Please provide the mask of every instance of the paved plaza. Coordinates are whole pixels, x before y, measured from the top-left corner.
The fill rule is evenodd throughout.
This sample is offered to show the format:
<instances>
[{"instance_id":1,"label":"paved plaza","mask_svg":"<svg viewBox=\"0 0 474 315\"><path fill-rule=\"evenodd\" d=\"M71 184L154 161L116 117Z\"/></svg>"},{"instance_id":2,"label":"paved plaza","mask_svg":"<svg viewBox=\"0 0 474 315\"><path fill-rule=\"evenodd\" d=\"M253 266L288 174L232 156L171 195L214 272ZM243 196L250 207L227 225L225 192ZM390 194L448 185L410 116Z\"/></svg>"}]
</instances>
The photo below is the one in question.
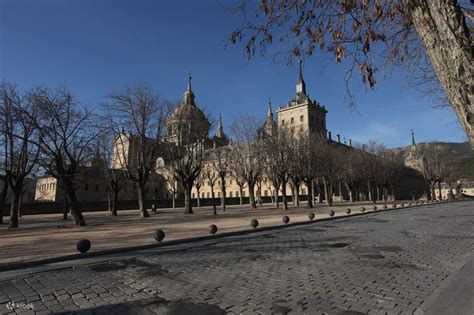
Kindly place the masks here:
<instances>
[{"instance_id":1,"label":"paved plaza","mask_svg":"<svg viewBox=\"0 0 474 315\"><path fill-rule=\"evenodd\" d=\"M439 314L455 314L474 306L472 291L472 276L464 277L462 272L472 274L474 254L474 202L458 202L367 214L367 215L286 228L238 238L223 239L211 244L194 244L186 249L154 254L137 252L130 256L89 265L77 262L75 266L28 275L22 275L0 282L0 312L8 313L7 305L14 312L103 314L241 314L322 314L410 314L414 313Z\"/></svg>"}]
</instances>

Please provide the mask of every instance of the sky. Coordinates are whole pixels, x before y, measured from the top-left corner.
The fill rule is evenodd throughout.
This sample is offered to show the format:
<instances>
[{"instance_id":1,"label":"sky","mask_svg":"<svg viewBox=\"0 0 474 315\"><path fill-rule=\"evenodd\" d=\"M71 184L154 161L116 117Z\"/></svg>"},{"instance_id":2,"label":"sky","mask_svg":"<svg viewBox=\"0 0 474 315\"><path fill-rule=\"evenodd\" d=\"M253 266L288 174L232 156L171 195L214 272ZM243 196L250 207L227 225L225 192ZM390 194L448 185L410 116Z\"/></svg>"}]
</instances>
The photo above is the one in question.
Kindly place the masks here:
<instances>
[{"instance_id":1,"label":"sky","mask_svg":"<svg viewBox=\"0 0 474 315\"><path fill-rule=\"evenodd\" d=\"M179 102L187 85L188 72L192 74L196 102L217 117L221 113L225 129L241 115L252 114L264 120L270 98L274 110L294 97L298 71L297 64L288 65L283 61L275 61L271 54L246 60L242 45L226 45L231 31L242 24L242 18L229 10L236 1L230 0L0 0L0 78L15 83L24 90L40 84L51 88L66 85L82 103L99 107L107 94L137 82L146 82L164 98ZM351 109L346 99L343 65L336 64L333 59L317 55L309 59L304 59L303 70L308 94L328 109L327 128L334 135L360 143L373 139L391 148L411 144L411 129L415 131L416 142L432 141L465 142L466 137L452 110L435 108L431 102L407 85L403 71L395 71L378 83L374 91L365 89L356 81L352 86L357 102L357 110Z\"/></svg>"}]
</instances>

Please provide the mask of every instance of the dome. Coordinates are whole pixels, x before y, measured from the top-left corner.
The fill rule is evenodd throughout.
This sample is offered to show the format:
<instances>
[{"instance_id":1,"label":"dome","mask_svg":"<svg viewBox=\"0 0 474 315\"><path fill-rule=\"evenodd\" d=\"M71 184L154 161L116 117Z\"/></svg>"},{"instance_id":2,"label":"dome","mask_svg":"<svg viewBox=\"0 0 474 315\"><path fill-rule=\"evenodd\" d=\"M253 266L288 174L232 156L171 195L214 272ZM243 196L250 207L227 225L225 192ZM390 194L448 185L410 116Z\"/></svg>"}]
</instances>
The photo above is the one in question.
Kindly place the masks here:
<instances>
[{"instance_id":1,"label":"dome","mask_svg":"<svg viewBox=\"0 0 474 315\"><path fill-rule=\"evenodd\" d=\"M170 116L167 122L167 129L168 139L174 142L178 141L193 142L207 137L209 133L210 123L201 109L196 105L194 100L195 96L191 88L191 76L189 76L189 81L187 90L183 94L183 103L175 109Z\"/></svg>"}]
</instances>

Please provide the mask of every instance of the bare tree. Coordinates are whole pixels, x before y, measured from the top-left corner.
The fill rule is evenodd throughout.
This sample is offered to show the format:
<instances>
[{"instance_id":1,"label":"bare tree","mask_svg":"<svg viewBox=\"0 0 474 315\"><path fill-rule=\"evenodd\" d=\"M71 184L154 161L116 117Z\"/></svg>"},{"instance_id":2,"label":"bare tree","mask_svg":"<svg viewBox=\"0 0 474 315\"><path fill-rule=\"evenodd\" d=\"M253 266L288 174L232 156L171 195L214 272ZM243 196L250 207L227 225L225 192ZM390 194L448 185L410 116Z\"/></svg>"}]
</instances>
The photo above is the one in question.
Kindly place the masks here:
<instances>
[{"instance_id":1,"label":"bare tree","mask_svg":"<svg viewBox=\"0 0 474 315\"><path fill-rule=\"evenodd\" d=\"M219 183L221 195L221 203L222 211L226 211L226 204L225 200L226 194L226 179L230 171L230 166L231 156L232 150L230 146L225 146L216 149L215 151L213 165L217 172L219 179Z\"/></svg>"},{"instance_id":2,"label":"bare tree","mask_svg":"<svg viewBox=\"0 0 474 315\"><path fill-rule=\"evenodd\" d=\"M117 169L112 167L113 161L113 139L110 134L103 133L99 139L98 146L98 152L97 152L100 164L100 169L103 176L103 181L107 189L109 213L113 216L117 216L118 202L118 197L120 192L125 184L125 174L121 169Z\"/></svg>"},{"instance_id":3,"label":"bare tree","mask_svg":"<svg viewBox=\"0 0 474 315\"><path fill-rule=\"evenodd\" d=\"M277 208L278 206L278 192L281 188L282 195L282 199L284 210L288 210L288 205L286 195L286 189L290 174L290 160L292 157L292 147L291 149L292 136L290 130L283 126L279 128L278 133L266 137L262 140L264 147L265 168L267 173L267 177L273 180L273 182L275 189L275 197L277 201Z\"/></svg>"},{"instance_id":4,"label":"bare tree","mask_svg":"<svg viewBox=\"0 0 474 315\"><path fill-rule=\"evenodd\" d=\"M9 188L8 184L7 165L8 156L7 143L7 137L5 132L0 127L0 179L1 183L0 200L0 224L3 224L3 219Z\"/></svg>"},{"instance_id":5,"label":"bare tree","mask_svg":"<svg viewBox=\"0 0 474 315\"><path fill-rule=\"evenodd\" d=\"M107 130L115 136L113 143L113 160L112 168L122 169L127 178L136 183L137 187L140 216L144 218L149 217L145 204L145 187L152 173L156 168L156 161L159 156L162 147L166 115L170 107L169 102L163 100L155 93L151 89L149 85L142 83L138 83L133 86L125 88L118 92L113 92L108 95L108 102L103 107L106 114L105 118L108 122Z\"/></svg>"},{"instance_id":6,"label":"bare tree","mask_svg":"<svg viewBox=\"0 0 474 315\"><path fill-rule=\"evenodd\" d=\"M290 60L294 57L312 56L317 49L334 56L337 63L347 58L349 62L346 78L346 85L353 76L354 71L360 71L360 77L367 86L374 88L376 72L391 65L410 64L410 72L417 70L423 73L429 73L426 67L433 69L437 76L430 76L435 80L440 82L448 97L450 103L474 147L474 104L472 86L472 67L473 55L470 29L473 25L472 2L451 0L388 0L384 1L312 0L308 1L290 0L270 0L260 1L258 6L252 1L242 0L240 5L236 8L236 13L246 18L242 26L233 31L230 39L232 43L244 41L246 54L249 59L258 51L264 55L270 46L286 43L291 47L286 48L280 53ZM420 62L420 59L429 59L431 63ZM349 98L353 99L348 88ZM466 17L470 18L466 24Z\"/></svg>"},{"instance_id":7,"label":"bare tree","mask_svg":"<svg viewBox=\"0 0 474 315\"><path fill-rule=\"evenodd\" d=\"M34 122L36 129L40 131L40 138L38 144L41 150L39 164L44 170L46 174L55 177L63 188L69 209L73 217L76 226L85 226L86 222L79 207L76 195L78 177L84 169L84 163L94 155L93 145L99 132L94 126L92 112L86 107L80 105L66 88L59 88L53 93L41 87L31 92L31 97L37 109L37 115L28 115Z\"/></svg>"},{"instance_id":8,"label":"bare tree","mask_svg":"<svg viewBox=\"0 0 474 315\"><path fill-rule=\"evenodd\" d=\"M194 182L194 187L196 188L197 196L197 205L199 209L201 207L200 198L200 192L203 185L205 185L206 179L206 174L202 171L200 171Z\"/></svg>"},{"instance_id":9,"label":"bare tree","mask_svg":"<svg viewBox=\"0 0 474 315\"><path fill-rule=\"evenodd\" d=\"M30 119L29 115L36 116L37 109L34 107L28 94L20 92L17 87L4 81L0 85L0 133L5 136L5 178L8 180L4 183L11 188L13 196L11 207L9 228L18 228L18 218L25 181L37 165L37 161L40 151L37 145L39 138L39 133L35 126L34 121Z\"/></svg>"},{"instance_id":10,"label":"bare tree","mask_svg":"<svg viewBox=\"0 0 474 315\"><path fill-rule=\"evenodd\" d=\"M214 188L216 185L219 177L218 173L212 163L207 163L204 167L203 172L205 175L205 179L208 186L209 186L211 190L211 194L213 210L213 214L217 216L217 211L215 199L215 193Z\"/></svg>"},{"instance_id":11,"label":"bare tree","mask_svg":"<svg viewBox=\"0 0 474 315\"><path fill-rule=\"evenodd\" d=\"M232 155L234 160L240 163L234 163L234 170L241 174L247 185L249 192L249 199L251 208L256 210L255 191L255 186L261 175L264 167L262 159L263 159L263 149L262 142L258 138L257 130L259 125L253 116L246 115L239 118L230 126L235 139L235 144L233 147Z\"/></svg>"},{"instance_id":12,"label":"bare tree","mask_svg":"<svg viewBox=\"0 0 474 315\"><path fill-rule=\"evenodd\" d=\"M239 203L241 207L243 204L243 191L246 185L245 168L244 168L239 165L240 161L236 159L235 159L230 162L230 173L229 171L230 176L234 179L236 183L239 188Z\"/></svg>"}]
</instances>

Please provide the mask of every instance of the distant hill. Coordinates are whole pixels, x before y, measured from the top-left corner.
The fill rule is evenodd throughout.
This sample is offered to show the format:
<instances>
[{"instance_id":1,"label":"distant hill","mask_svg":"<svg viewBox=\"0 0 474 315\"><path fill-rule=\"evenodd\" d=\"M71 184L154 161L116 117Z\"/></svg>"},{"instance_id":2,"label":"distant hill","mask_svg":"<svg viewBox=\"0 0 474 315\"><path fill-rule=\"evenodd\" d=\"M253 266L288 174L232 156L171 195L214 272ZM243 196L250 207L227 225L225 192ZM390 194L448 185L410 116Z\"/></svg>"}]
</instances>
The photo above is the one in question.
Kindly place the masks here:
<instances>
[{"instance_id":1,"label":"distant hill","mask_svg":"<svg viewBox=\"0 0 474 315\"><path fill-rule=\"evenodd\" d=\"M470 146L468 142L461 143L441 142L431 142L429 143L423 143L417 144L417 147L430 146L428 147L434 146L439 153L440 160L448 164L453 169L455 173L459 174L461 178L472 181L474 181L474 150ZM389 149L396 153L405 161L413 150L412 145L404 147Z\"/></svg>"}]
</instances>

